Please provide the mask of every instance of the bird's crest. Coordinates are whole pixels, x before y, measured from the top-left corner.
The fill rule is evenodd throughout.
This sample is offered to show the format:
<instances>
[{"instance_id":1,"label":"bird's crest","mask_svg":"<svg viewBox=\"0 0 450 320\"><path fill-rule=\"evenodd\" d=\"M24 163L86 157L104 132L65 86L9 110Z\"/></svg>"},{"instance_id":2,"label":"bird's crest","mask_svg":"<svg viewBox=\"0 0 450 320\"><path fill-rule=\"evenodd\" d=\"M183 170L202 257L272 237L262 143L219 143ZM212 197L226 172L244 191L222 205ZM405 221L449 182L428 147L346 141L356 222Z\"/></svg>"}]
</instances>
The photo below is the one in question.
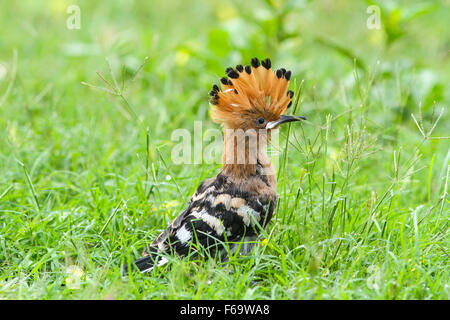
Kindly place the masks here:
<instances>
[{"instance_id":1,"label":"bird's crest","mask_svg":"<svg viewBox=\"0 0 450 320\"><path fill-rule=\"evenodd\" d=\"M234 68L227 68L225 71L228 77L222 77L220 80L221 89L215 84L210 92L210 103L214 106L213 113L213 119L218 122L225 123L233 123L236 119L249 112L253 112L270 113L275 118L277 118L286 112L291 105L294 92L288 89L291 76L291 71L287 71L283 68L273 71L270 59L260 60L253 58L250 65L244 66L238 65Z\"/></svg>"}]
</instances>

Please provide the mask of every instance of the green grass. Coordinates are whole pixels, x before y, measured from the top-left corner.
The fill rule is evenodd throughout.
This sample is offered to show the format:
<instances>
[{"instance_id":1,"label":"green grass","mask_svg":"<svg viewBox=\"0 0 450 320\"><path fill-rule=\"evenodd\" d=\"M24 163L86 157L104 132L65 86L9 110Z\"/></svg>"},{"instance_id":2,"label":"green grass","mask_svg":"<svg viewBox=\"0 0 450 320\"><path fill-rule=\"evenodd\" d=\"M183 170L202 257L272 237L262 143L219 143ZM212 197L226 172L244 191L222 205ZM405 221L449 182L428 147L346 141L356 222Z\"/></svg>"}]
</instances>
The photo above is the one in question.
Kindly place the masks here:
<instances>
[{"instance_id":1,"label":"green grass","mask_svg":"<svg viewBox=\"0 0 450 320\"><path fill-rule=\"evenodd\" d=\"M2 1L0 52L0 298L5 299L449 299L449 212L448 208L450 67L448 46L450 6L437 1L374 2L381 7L381 30L369 30L366 26L368 1L248 1L245 5L234 2L191 1L111 2ZM171 162L172 131L180 127L193 131L193 120L201 120L204 129L218 127L209 119L208 91L229 65L248 63L253 56L272 58L274 66L290 68L298 85L304 80L296 113L309 117L307 122L282 129L278 174L279 206L267 232L251 256L233 256L227 264L214 260L185 260L174 257L169 265L150 274L121 278L120 265L139 256L143 248L182 210L200 182L216 174L220 165L176 165ZM66 29L67 5L78 4L81 9L81 30ZM127 89L108 92L94 87L108 88L108 82Z\"/></svg>"}]
</instances>

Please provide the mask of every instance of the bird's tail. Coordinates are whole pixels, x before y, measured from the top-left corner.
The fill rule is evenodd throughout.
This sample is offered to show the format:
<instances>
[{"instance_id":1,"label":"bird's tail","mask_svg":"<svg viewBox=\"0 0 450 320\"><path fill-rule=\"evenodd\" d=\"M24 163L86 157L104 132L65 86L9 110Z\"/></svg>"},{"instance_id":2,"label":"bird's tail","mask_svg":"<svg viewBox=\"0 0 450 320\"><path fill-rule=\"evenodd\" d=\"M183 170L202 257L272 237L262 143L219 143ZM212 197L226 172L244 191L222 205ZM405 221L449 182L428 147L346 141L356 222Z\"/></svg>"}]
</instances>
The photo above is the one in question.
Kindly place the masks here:
<instances>
[{"instance_id":1,"label":"bird's tail","mask_svg":"<svg viewBox=\"0 0 450 320\"><path fill-rule=\"evenodd\" d=\"M131 264L130 269L133 270L138 270L142 273L149 272L155 267L164 265L168 262L167 258L161 256L161 253L154 247L149 247L146 251L147 255L135 261ZM129 267L126 263L123 268L124 270L124 274L129 274Z\"/></svg>"}]
</instances>

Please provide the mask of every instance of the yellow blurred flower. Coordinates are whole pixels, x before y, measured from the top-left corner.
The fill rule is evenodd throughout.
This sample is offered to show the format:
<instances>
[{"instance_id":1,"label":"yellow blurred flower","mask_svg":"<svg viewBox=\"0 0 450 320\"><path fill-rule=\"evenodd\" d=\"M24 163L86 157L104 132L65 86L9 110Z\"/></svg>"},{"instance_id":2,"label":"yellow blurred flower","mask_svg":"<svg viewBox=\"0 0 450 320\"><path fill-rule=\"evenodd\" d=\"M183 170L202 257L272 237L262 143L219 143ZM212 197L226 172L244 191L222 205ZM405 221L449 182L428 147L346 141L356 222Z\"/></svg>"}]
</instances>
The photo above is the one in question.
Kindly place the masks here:
<instances>
[{"instance_id":1,"label":"yellow blurred flower","mask_svg":"<svg viewBox=\"0 0 450 320\"><path fill-rule=\"evenodd\" d=\"M56 15L58 15L66 12L67 8L70 4L67 1L63 0L49 0L48 2L48 6L51 12L55 14Z\"/></svg>"},{"instance_id":2,"label":"yellow blurred flower","mask_svg":"<svg viewBox=\"0 0 450 320\"><path fill-rule=\"evenodd\" d=\"M218 4L216 8L216 14L219 20L224 21L232 19L238 16L238 12L232 4L224 2L218 2Z\"/></svg>"},{"instance_id":3,"label":"yellow blurred flower","mask_svg":"<svg viewBox=\"0 0 450 320\"><path fill-rule=\"evenodd\" d=\"M175 61L178 66L183 66L187 63L190 58L190 54L187 50L183 49L179 49L176 53L175 57Z\"/></svg>"},{"instance_id":4,"label":"yellow blurred flower","mask_svg":"<svg viewBox=\"0 0 450 320\"><path fill-rule=\"evenodd\" d=\"M74 265L67 267L66 272L68 276L65 280L66 286L70 289L74 290L75 289L80 289L81 285L81 279L84 274L83 270L79 267Z\"/></svg>"},{"instance_id":5,"label":"yellow blurred flower","mask_svg":"<svg viewBox=\"0 0 450 320\"><path fill-rule=\"evenodd\" d=\"M71 274L75 276L79 277L83 276L84 272L83 271L80 267L73 265L71 266L69 266L66 271L69 274Z\"/></svg>"},{"instance_id":6,"label":"yellow blurred flower","mask_svg":"<svg viewBox=\"0 0 450 320\"><path fill-rule=\"evenodd\" d=\"M168 202L163 206L166 208L170 208L175 207L179 205L179 202L177 200L173 200Z\"/></svg>"}]
</instances>

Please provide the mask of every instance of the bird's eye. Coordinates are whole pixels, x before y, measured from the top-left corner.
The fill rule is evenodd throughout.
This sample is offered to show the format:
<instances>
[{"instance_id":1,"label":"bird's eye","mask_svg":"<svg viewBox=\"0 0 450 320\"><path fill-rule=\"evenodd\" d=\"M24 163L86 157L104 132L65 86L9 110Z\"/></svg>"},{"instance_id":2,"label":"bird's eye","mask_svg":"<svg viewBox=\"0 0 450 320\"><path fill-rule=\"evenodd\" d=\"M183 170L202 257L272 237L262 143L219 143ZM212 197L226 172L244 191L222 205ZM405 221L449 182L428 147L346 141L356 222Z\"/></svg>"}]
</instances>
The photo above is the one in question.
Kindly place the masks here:
<instances>
[{"instance_id":1,"label":"bird's eye","mask_svg":"<svg viewBox=\"0 0 450 320\"><path fill-rule=\"evenodd\" d=\"M261 125L265 123L266 120L263 118L261 117L257 119L257 123Z\"/></svg>"}]
</instances>

